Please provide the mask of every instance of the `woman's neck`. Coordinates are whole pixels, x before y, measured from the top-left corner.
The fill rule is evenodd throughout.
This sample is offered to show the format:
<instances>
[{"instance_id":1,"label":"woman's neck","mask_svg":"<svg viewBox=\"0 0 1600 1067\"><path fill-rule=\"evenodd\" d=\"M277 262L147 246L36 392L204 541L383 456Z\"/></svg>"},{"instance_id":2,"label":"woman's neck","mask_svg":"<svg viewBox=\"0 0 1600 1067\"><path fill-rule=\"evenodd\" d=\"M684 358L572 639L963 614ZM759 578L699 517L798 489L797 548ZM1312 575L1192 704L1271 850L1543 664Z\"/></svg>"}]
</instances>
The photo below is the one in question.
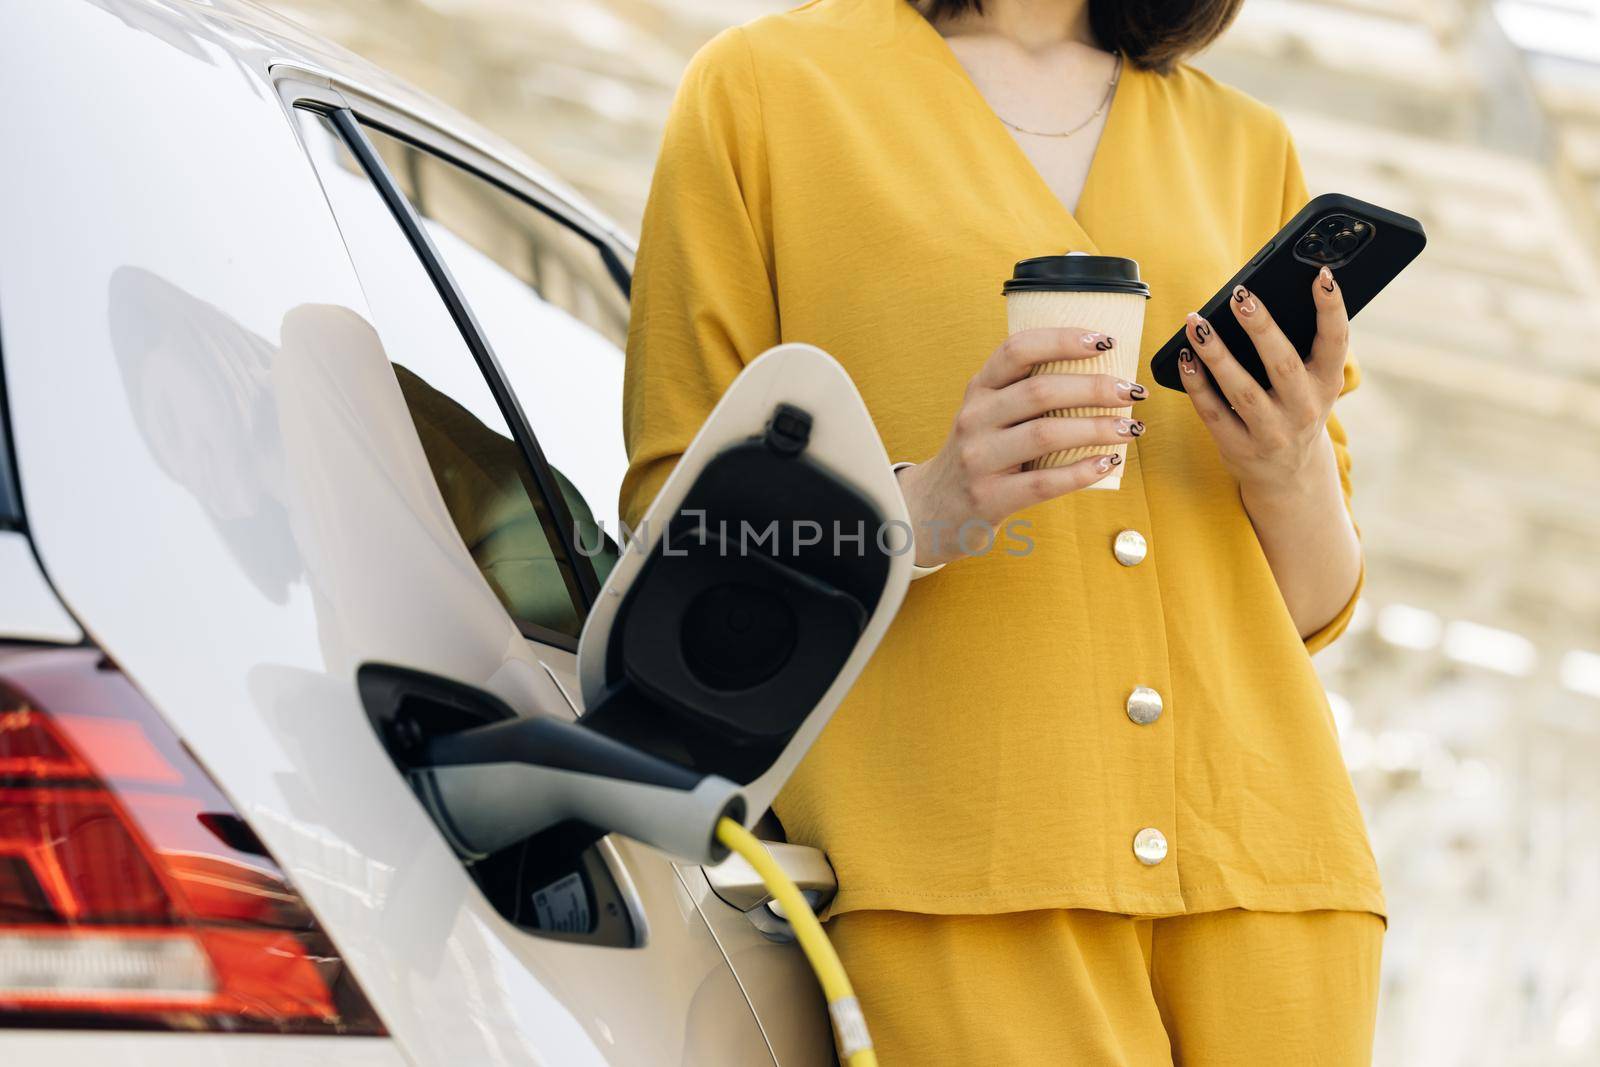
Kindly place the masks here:
<instances>
[{"instance_id":1,"label":"woman's neck","mask_svg":"<svg viewBox=\"0 0 1600 1067\"><path fill-rule=\"evenodd\" d=\"M1096 47L1089 20L1088 0L984 0L982 15L969 8L957 16L934 19L933 24L940 34L947 37L974 35L989 35L1007 38L1028 51L1040 51L1069 41Z\"/></svg>"}]
</instances>

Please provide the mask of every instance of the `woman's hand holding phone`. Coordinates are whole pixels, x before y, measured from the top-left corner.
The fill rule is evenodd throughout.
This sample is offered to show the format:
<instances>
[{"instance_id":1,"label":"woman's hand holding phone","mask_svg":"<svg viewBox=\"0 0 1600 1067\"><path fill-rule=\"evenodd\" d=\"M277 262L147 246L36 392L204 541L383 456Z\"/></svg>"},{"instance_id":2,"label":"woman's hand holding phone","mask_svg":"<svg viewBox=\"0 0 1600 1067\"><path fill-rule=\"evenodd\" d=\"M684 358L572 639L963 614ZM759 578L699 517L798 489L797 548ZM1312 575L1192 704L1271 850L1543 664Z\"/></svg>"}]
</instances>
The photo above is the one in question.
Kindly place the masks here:
<instances>
[{"instance_id":1,"label":"woman's hand holding phone","mask_svg":"<svg viewBox=\"0 0 1600 1067\"><path fill-rule=\"evenodd\" d=\"M1209 323L1197 313L1189 313L1185 329L1188 345L1179 352L1180 381L1217 445L1224 464L1247 493L1254 490L1275 491L1302 483L1309 468L1325 453L1324 426L1343 385L1348 343L1348 320L1343 298L1331 271L1324 266L1311 283L1318 330L1306 361L1273 321L1270 311L1242 285L1235 288L1229 308L1262 359L1271 380L1271 390L1264 389L1234 357ZM1199 372L1201 362L1210 372L1210 377Z\"/></svg>"},{"instance_id":2,"label":"woman's hand holding phone","mask_svg":"<svg viewBox=\"0 0 1600 1067\"><path fill-rule=\"evenodd\" d=\"M935 566L989 544L998 525L1017 511L1090 485L1104 477L1119 459L1113 455L1092 456L1062 467L1023 470L1023 464L1057 451L1086 445L1122 443L1145 432L1142 420L1112 416L1076 417L1051 416L1051 411L1077 407L1123 408L1148 396L1145 386L1109 375L1045 373L1029 376L1035 366L1056 361L1096 357L1117 340L1090 331L1065 326L1018 331L1001 343L970 382L943 447L932 459L901 470L898 476L915 532L917 565Z\"/></svg>"},{"instance_id":3,"label":"woman's hand holding phone","mask_svg":"<svg viewBox=\"0 0 1600 1067\"><path fill-rule=\"evenodd\" d=\"M1184 330L1188 344L1179 351L1179 378L1216 443L1223 463L1239 483L1241 499L1300 636L1316 633L1347 605L1360 581L1362 558L1360 542L1345 505L1335 451L1325 427L1334 402L1342 390L1348 346L1348 318L1343 297L1331 272L1325 266L1312 280L1317 332L1305 362L1275 323L1267 307L1241 285L1232 295L1231 311L1263 360L1272 386L1266 390L1235 359L1207 321L1191 312ZM1199 372L1202 361L1211 376Z\"/></svg>"}]
</instances>

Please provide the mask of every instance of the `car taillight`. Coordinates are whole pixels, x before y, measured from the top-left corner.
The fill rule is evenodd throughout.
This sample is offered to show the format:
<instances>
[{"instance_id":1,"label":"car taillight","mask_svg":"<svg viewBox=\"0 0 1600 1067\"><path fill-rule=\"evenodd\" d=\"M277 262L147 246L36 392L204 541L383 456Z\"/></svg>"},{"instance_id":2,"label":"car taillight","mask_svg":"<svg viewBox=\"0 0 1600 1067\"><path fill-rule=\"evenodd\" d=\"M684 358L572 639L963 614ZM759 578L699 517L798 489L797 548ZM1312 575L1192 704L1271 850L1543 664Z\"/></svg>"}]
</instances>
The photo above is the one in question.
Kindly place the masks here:
<instances>
[{"instance_id":1,"label":"car taillight","mask_svg":"<svg viewBox=\"0 0 1600 1067\"><path fill-rule=\"evenodd\" d=\"M320 926L246 823L129 680L96 649L0 646L0 1025L127 1027L308 1033L382 1034L384 1029Z\"/></svg>"}]
</instances>

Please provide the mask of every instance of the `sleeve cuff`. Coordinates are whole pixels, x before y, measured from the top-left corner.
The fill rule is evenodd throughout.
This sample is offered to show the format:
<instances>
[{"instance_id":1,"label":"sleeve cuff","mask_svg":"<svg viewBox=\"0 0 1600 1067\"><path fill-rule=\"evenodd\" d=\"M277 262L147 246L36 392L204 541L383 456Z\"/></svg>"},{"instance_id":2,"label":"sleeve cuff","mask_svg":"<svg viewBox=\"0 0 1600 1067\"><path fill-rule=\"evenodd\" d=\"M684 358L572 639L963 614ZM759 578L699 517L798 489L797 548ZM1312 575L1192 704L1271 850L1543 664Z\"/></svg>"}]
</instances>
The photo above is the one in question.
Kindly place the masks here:
<instances>
[{"instance_id":1,"label":"sleeve cuff","mask_svg":"<svg viewBox=\"0 0 1600 1067\"><path fill-rule=\"evenodd\" d=\"M944 567L943 563L930 567L918 565L913 560L911 580L915 581L926 577L938 571ZM911 462L899 462L892 464L891 470L897 475L900 470L916 465Z\"/></svg>"},{"instance_id":2,"label":"sleeve cuff","mask_svg":"<svg viewBox=\"0 0 1600 1067\"><path fill-rule=\"evenodd\" d=\"M1349 626L1364 588L1365 576L1365 558L1363 553L1360 569L1355 587L1348 601L1336 616L1317 631L1303 638L1304 643L1309 654L1315 654L1334 642Z\"/></svg>"}]
</instances>

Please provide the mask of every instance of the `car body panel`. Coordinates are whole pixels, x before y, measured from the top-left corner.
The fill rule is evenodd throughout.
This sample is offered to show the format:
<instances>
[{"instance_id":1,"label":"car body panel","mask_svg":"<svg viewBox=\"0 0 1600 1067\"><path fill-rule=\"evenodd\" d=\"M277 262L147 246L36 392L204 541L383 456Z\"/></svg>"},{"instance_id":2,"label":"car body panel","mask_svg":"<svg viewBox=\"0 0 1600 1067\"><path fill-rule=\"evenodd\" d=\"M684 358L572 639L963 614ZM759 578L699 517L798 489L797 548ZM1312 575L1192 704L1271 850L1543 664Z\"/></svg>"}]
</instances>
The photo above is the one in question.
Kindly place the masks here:
<instances>
[{"instance_id":1,"label":"car body panel","mask_svg":"<svg viewBox=\"0 0 1600 1067\"><path fill-rule=\"evenodd\" d=\"M28 539L17 531L0 531L0 589L5 591L0 598L0 637L33 641L75 644L83 639L82 631L60 603L39 567Z\"/></svg>"},{"instance_id":2,"label":"car body panel","mask_svg":"<svg viewBox=\"0 0 1600 1067\"><path fill-rule=\"evenodd\" d=\"M681 864L677 866L684 885L710 927L751 1004L765 1036L780 1063L787 1065L830 1065L834 1062L835 1048L826 1002L806 959L793 943L776 941L760 932L748 917L719 898L712 889L703 868Z\"/></svg>"},{"instance_id":3,"label":"car body panel","mask_svg":"<svg viewBox=\"0 0 1600 1067\"><path fill-rule=\"evenodd\" d=\"M295 1067L408 1067L408 1062L392 1040L383 1038L315 1037L269 1037L229 1034L168 1034L39 1030L9 1032L3 1040L8 1064L52 1063L56 1065L115 1064L119 1067L243 1067L277 1067L291 1056Z\"/></svg>"},{"instance_id":4,"label":"car body panel","mask_svg":"<svg viewBox=\"0 0 1600 1067\"><path fill-rule=\"evenodd\" d=\"M257 831L326 928L407 1058L416 1063L508 1062L753 1064L773 1060L747 1002L692 896L662 855L620 839L614 851L642 910L647 942L631 951L557 942L513 928L488 905L394 769L366 720L354 682L361 662L393 662L487 688L523 714L573 714L557 678L572 679L572 659L524 640L480 576L444 509L323 192L267 72L274 62L317 63L324 53L244 19L251 6L137 0L73 0L9 8L3 18L8 62L0 65L0 90L14 105L0 119L5 144L30 146L0 173L0 320L19 481L35 549L62 602L156 705ZM127 330L182 330L204 342L150 363L127 363ZM111 310L133 271L176 295L133 327ZM42 1037L7 1037L8 1063L58 1057Z\"/></svg>"}]
</instances>

